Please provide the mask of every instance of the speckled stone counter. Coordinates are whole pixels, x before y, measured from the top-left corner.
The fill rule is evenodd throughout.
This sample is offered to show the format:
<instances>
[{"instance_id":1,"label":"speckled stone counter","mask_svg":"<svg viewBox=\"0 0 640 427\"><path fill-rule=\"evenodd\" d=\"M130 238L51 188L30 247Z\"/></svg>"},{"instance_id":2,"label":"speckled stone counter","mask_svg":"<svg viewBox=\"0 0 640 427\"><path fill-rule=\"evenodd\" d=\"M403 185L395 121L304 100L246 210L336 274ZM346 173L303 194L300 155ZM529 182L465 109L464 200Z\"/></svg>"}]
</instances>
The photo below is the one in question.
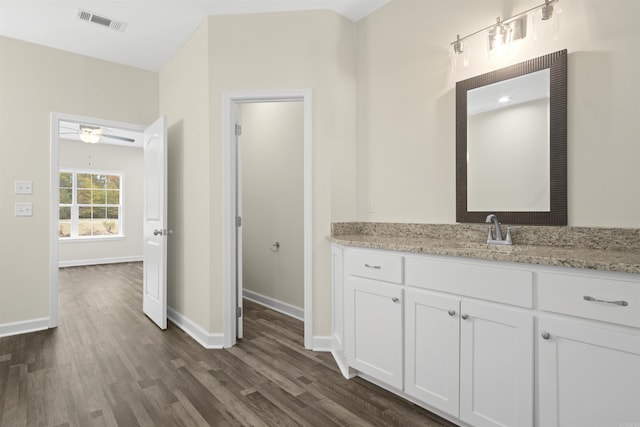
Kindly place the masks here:
<instances>
[{"instance_id":1,"label":"speckled stone counter","mask_svg":"<svg viewBox=\"0 0 640 427\"><path fill-rule=\"evenodd\" d=\"M334 243L348 246L470 258L566 267L640 274L640 229L524 226L512 231L514 246L486 245L487 230L485 224L409 224L387 223L332 223L331 238Z\"/></svg>"}]
</instances>

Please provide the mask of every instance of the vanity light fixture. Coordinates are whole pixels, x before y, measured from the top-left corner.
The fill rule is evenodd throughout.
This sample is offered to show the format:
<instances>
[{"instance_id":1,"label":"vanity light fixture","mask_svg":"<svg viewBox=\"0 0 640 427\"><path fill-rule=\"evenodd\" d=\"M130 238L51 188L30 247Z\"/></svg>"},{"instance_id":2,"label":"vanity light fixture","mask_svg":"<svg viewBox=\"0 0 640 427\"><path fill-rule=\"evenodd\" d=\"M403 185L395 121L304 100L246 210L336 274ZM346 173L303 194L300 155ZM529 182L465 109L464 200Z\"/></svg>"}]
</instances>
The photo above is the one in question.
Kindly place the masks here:
<instances>
[{"instance_id":1,"label":"vanity light fixture","mask_svg":"<svg viewBox=\"0 0 640 427\"><path fill-rule=\"evenodd\" d=\"M499 52L508 51L509 46L512 41L524 38L527 32L527 17L529 13L534 12L533 22L536 39L548 33L557 34L559 23L558 15L561 11L556 4L560 0L544 0L546 2L502 20L498 17L496 23L481 29L462 37L457 35L456 40L450 43L450 55L454 71L458 65L469 66L468 55L468 46L464 41L477 34L483 32L487 32L487 49L489 56L493 56ZM455 56L462 56L467 59L462 60L458 60Z\"/></svg>"}]
</instances>

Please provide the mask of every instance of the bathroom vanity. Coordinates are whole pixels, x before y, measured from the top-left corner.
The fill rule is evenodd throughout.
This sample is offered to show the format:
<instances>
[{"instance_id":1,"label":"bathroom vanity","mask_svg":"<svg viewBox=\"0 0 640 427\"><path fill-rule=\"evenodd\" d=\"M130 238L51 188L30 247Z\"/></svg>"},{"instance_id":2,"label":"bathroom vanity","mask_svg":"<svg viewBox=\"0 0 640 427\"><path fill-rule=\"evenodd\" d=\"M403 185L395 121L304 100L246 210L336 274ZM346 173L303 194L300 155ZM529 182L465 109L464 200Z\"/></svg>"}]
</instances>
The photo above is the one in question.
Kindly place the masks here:
<instances>
[{"instance_id":1,"label":"bathroom vanity","mask_svg":"<svg viewBox=\"0 0 640 427\"><path fill-rule=\"evenodd\" d=\"M333 293L333 354L345 378L358 375L388 389L460 425L487 426L640 426L640 250L637 230L629 230L626 241L616 230L527 227L513 246L488 246L482 242L484 226L468 225L335 224L332 239ZM533 235L545 240L549 245L540 245Z\"/></svg>"}]
</instances>

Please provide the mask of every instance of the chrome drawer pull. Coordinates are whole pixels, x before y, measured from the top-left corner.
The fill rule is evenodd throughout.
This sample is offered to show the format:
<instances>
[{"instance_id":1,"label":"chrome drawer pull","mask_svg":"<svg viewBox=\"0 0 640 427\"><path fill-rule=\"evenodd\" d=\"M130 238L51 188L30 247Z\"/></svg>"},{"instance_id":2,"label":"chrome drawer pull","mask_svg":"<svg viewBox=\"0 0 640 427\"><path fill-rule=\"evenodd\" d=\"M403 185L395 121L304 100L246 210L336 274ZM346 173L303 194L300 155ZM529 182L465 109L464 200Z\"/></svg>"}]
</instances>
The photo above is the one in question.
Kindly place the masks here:
<instances>
[{"instance_id":1,"label":"chrome drawer pull","mask_svg":"<svg viewBox=\"0 0 640 427\"><path fill-rule=\"evenodd\" d=\"M587 301L595 302L599 302L608 304L612 304L622 306L628 306L628 302L623 300L617 301L609 301L593 298L595 297L589 296L584 296L583 299Z\"/></svg>"},{"instance_id":2,"label":"chrome drawer pull","mask_svg":"<svg viewBox=\"0 0 640 427\"><path fill-rule=\"evenodd\" d=\"M449 311L448 309L448 314L451 316L455 316L456 313L455 310L450 309Z\"/></svg>"},{"instance_id":3,"label":"chrome drawer pull","mask_svg":"<svg viewBox=\"0 0 640 427\"><path fill-rule=\"evenodd\" d=\"M397 303L399 300L400 299L396 297L392 297L392 302Z\"/></svg>"},{"instance_id":4,"label":"chrome drawer pull","mask_svg":"<svg viewBox=\"0 0 640 427\"><path fill-rule=\"evenodd\" d=\"M367 268L376 269L380 270L382 267L379 265L375 265L365 264L363 265Z\"/></svg>"}]
</instances>

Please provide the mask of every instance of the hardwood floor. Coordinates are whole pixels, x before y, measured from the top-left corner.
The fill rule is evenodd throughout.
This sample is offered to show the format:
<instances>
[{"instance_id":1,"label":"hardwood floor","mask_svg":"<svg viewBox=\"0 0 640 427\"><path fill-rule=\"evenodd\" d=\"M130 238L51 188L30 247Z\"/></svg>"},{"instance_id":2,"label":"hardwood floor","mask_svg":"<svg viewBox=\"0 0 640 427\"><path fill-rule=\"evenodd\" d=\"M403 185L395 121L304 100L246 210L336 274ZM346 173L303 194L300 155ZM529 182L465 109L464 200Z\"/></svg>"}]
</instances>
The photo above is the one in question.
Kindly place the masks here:
<instances>
[{"instance_id":1,"label":"hardwood floor","mask_svg":"<svg viewBox=\"0 0 640 427\"><path fill-rule=\"evenodd\" d=\"M267 426L376 426L399 425L434 426L451 425L438 417L359 378L346 380L340 375L330 354L303 350L303 323L248 301L245 305L245 337L233 348L221 350L206 350L170 322L167 331L161 331L142 314L141 291L142 267L140 263L66 268L60 270L60 326L56 329L9 337L0 338L0 426L137 426L229 426L244 425Z\"/></svg>"}]
</instances>

